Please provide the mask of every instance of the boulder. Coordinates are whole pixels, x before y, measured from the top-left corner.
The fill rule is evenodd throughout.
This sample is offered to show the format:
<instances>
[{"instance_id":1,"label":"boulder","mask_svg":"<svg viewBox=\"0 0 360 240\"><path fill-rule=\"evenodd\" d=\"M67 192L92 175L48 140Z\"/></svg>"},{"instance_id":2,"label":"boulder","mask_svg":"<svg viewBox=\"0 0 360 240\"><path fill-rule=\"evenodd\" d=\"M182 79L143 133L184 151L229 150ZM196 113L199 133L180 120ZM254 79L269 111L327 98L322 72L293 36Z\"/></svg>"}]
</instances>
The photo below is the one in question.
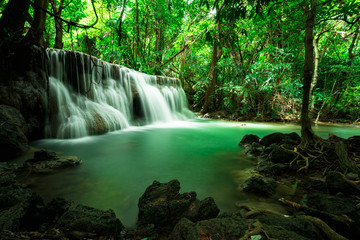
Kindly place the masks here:
<instances>
[{"instance_id":1,"label":"boulder","mask_svg":"<svg viewBox=\"0 0 360 240\"><path fill-rule=\"evenodd\" d=\"M274 180L270 178L266 178L260 175L256 174L254 174L254 175L245 180L245 181L241 186L245 191L253 193L258 195L265 196L269 196L275 193L275 189L276 185Z\"/></svg>"},{"instance_id":2,"label":"boulder","mask_svg":"<svg viewBox=\"0 0 360 240\"><path fill-rule=\"evenodd\" d=\"M79 204L74 207L69 208L59 219L56 225L57 228L63 231L68 235L72 235L75 232L85 234L93 234L101 236L112 236L116 237L120 236L120 232L125 228L120 221L120 220L116 218L114 211L110 209L106 211L101 210Z\"/></svg>"},{"instance_id":3,"label":"boulder","mask_svg":"<svg viewBox=\"0 0 360 240\"><path fill-rule=\"evenodd\" d=\"M34 230L38 228L42 221L42 214L44 206L43 201L40 196L34 193L27 189L21 187L20 183L17 183L15 175L9 174L4 175L0 176L0 233L6 231L24 231Z\"/></svg>"},{"instance_id":4,"label":"boulder","mask_svg":"<svg viewBox=\"0 0 360 240\"><path fill-rule=\"evenodd\" d=\"M283 175L283 174L288 172L292 168L287 164L279 163L275 163L268 161L260 161L258 165L256 166L256 170L263 173L269 174L273 176Z\"/></svg>"},{"instance_id":5,"label":"boulder","mask_svg":"<svg viewBox=\"0 0 360 240\"><path fill-rule=\"evenodd\" d=\"M180 184L178 180L173 180L167 183L162 183L155 181L147 188L145 192L140 198L138 204L139 209L138 220L138 226L145 226L153 223L156 228L167 228L172 229L182 217L187 217L193 221L197 221L216 217L219 212L219 210L214 201L213 198L207 198L201 201L196 198L196 193L194 192L179 194Z\"/></svg>"},{"instance_id":6,"label":"boulder","mask_svg":"<svg viewBox=\"0 0 360 240\"><path fill-rule=\"evenodd\" d=\"M339 192L340 192L347 195L360 195L360 186L354 182L351 181L347 179L344 175L339 172L332 171L327 174L327 175L325 180L328 191L335 194Z\"/></svg>"},{"instance_id":7,"label":"boulder","mask_svg":"<svg viewBox=\"0 0 360 240\"><path fill-rule=\"evenodd\" d=\"M299 145L301 141L301 137L296 133L294 132L286 134L285 134L277 132L268 135L264 137L260 140L260 143L266 147L270 146L272 144L286 144L291 146L295 146Z\"/></svg>"},{"instance_id":8,"label":"boulder","mask_svg":"<svg viewBox=\"0 0 360 240\"><path fill-rule=\"evenodd\" d=\"M0 149L2 156L0 157L1 161L5 161L15 157L19 155L28 149L28 144L27 146L28 141L26 136L27 130L24 118L21 114L16 108L9 106L4 105L0 105Z\"/></svg>"},{"instance_id":9,"label":"boulder","mask_svg":"<svg viewBox=\"0 0 360 240\"><path fill-rule=\"evenodd\" d=\"M44 151L46 150L39 150L41 151L36 151L34 154L34 158L30 159L25 162L23 168L27 168L31 167L32 172L37 173L43 173L50 172L57 169L76 166L83 162L82 161L82 160L75 156L64 156L58 155L54 152Z\"/></svg>"},{"instance_id":10,"label":"boulder","mask_svg":"<svg viewBox=\"0 0 360 240\"><path fill-rule=\"evenodd\" d=\"M249 134L245 135L239 143L238 145L241 147L243 147L248 144L257 143L259 143L260 139L258 136L252 134Z\"/></svg>"},{"instance_id":11,"label":"boulder","mask_svg":"<svg viewBox=\"0 0 360 240\"><path fill-rule=\"evenodd\" d=\"M214 219L200 221L195 223L185 218L181 219L177 225L174 228L168 239L171 240L197 240L202 239L206 240L213 239L213 240L222 239L232 240L239 239L243 239L244 235L258 228L254 233L249 235L246 239L296 239L300 240L313 239L324 239L320 231L311 223L305 219L297 218L288 218L281 216L260 216L255 219L245 219L239 211L234 213L225 213Z\"/></svg>"},{"instance_id":12,"label":"boulder","mask_svg":"<svg viewBox=\"0 0 360 240\"><path fill-rule=\"evenodd\" d=\"M171 240L181 240L185 239L188 240L211 239L238 239L244 236L245 232L250 221L243 218L239 212L231 214L224 214L218 217L213 219L200 221L195 223L186 218L182 218L179 222L174 228L168 239Z\"/></svg>"},{"instance_id":13,"label":"boulder","mask_svg":"<svg viewBox=\"0 0 360 240\"><path fill-rule=\"evenodd\" d=\"M322 193L311 193L304 196L302 200L302 204L309 209L315 209L309 212L314 216L320 218L325 222L338 233L342 235L351 239L359 239L360 235L360 212L356 205L358 202L350 198L346 197L341 193L334 196Z\"/></svg>"},{"instance_id":14,"label":"boulder","mask_svg":"<svg viewBox=\"0 0 360 240\"><path fill-rule=\"evenodd\" d=\"M272 162L277 163L289 163L298 156L297 155L295 152L286 150L278 146L276 146L271 152L269 156L269 160Z\"/></svg>"}]
</instances>

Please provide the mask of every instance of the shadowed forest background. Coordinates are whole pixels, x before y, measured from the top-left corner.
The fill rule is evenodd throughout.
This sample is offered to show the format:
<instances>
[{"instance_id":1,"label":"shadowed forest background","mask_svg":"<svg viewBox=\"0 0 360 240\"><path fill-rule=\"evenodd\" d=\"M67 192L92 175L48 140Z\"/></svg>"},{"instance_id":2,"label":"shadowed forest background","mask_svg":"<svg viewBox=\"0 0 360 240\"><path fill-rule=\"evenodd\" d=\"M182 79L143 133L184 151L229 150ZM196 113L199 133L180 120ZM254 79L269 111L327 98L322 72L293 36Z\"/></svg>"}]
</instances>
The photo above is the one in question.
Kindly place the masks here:
<instances>
[{"instance_id":1,"label":"shadowed forest background","mask_svg":"<svg viewBox=\"0 0 360 240\"><path fill-rule=\"evenodd\" d=\"M221 111L221 116L236 120L294 120L300 118L305 55L305 29L306 21L313 9L310 5L310 1L297 0L271 1L258 1L167 0L150 1L136 0L38 0L31 1L2 0L0 4L1 18L1 34L13 38L28 35L27 31L38 26L37 43L45 47L84 52L109 62L123 65L141 72L179 78L195 110L205 113ZM314 54L312 79L310 89L310 114L315 121L325 121L358 122L360 117L359 57L357 53L359 40L359 1L330 1L313 1L315 6L312 45ZM17 6L16 10L25 22L25 29L20 33L9 27L10 17L20 19L16 14L5 16L5 9L9 2Z\"/></svg>"}]
</instances>

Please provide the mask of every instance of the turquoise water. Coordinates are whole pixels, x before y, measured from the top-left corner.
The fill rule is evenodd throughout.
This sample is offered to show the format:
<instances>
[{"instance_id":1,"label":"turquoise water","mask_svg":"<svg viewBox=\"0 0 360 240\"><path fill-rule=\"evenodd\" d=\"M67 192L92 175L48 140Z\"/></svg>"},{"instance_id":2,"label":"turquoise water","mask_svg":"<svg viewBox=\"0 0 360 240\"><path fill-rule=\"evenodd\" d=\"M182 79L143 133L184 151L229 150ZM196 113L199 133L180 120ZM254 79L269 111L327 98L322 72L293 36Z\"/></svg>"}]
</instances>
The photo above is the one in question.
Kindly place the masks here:
<instances>
[{"instance_id":1,"label":"turquoise water","mask_svg":"<svg viewBox=\"0 0 360 240\"><path fill-rule=\"evenodd\" d=\"M197 192L199 200L212 195L222 211L234 210L234 203L245 196L239 191L232 177L231 171L252 167L253 162L245 157L237 144L245 134L255 134L261 137L274 132L300 132L300 126L289 124L240 123L217 121L196 120L186 122L180 122L142 127L134 127L124 130L101 135L69 140L47 139L33 142L32 146L77 156L84 161L80 166L63 170L54 174L38 175L29 179L32 188L47 200L56 197L62 197L79 203L106 210L110 208L114 210L118 218L127 226L135 225L138 210L137 205L138 200L148 186L155 180L162 182L167 182L173 179L178 179L181 184L181 192L193 191ZM332 126L318 126L313 128L319 136L326 138L330 132L345 138L355 135L360 135L360 127Z\"/></svg>"}]
</instances>

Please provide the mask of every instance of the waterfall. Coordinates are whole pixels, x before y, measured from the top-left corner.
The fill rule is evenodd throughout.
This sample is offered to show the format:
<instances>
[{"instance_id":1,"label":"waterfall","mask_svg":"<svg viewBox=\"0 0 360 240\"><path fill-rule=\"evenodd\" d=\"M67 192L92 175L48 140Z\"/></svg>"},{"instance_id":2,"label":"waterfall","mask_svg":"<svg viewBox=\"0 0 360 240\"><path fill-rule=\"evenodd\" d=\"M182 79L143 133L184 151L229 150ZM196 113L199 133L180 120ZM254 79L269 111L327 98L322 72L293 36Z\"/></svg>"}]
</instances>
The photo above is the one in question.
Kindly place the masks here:
<instances>
[{"instance_id":1,"label":"waterfall","mask_svg":"<svg viewBox=\"0 0 360 240\"><path fill-rule=\"evenodd\" d=\"M47 49L47 66L49 86L48 97L48 114L45 129L45 137L54 138L76 138L94 134L98 134L126 128L130 126L189 119L194 117L193 113L189 110L185 93L178 79L143 74L122 66L108 63L91 56L78 52Z\"/></svg>"}]
</instances>

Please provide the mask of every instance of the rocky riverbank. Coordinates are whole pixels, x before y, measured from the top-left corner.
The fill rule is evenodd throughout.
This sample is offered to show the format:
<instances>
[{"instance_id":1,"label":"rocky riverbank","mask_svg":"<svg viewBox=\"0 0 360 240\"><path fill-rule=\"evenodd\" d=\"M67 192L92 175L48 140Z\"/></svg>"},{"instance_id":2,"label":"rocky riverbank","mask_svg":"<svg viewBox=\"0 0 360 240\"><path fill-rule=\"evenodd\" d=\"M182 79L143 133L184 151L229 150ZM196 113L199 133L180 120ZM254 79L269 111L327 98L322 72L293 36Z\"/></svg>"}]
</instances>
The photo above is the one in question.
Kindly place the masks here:
<instances>
[{"instance_id":1,"label":"rocky riverbank","mask_svg":"<svg viewBox=\"0 0 360 240\"><path fill-rule=\"evenodd\" d=\"M121 216L116 216L113 210L101 210L75 203L65 199L57 198L45 203L42 198L17 180L33 172L46 172L80 164L81 160L75 157L64 157L54 153L45 151L35 151L34 157L18 166L9 162L0 164L0 231L1 239L167 239L179 240L254 239L360 239L360 195L359 176L356 170L358 166L359 137L344 139L332 137L328 142L334 145L334 152L330 153L324 147L323 152L329 162L324 166L323 158L313 155L316 161L304 152L296 149L302 139L295 133L288 134L274 133L260 139L254 135L246 135L239 143L247 154L253 157L257 163L252 170L243 171L233 170L239 186L238 190L249 193L249 199L237 203L238 211L219 214L219 210L213 198L209 197L202 200L197 199L195 192L180 193L180 184L176 179L164 184L156 181L145 190L138 202L139 212L136 227L126 229L121 222ZM338 159L343 157L340 150L337 155L335 147L344 144L349 157L357 167L345 173L340 167ZM304 157L308 158L308 166Z\"/></svg>"}]
</instances>

